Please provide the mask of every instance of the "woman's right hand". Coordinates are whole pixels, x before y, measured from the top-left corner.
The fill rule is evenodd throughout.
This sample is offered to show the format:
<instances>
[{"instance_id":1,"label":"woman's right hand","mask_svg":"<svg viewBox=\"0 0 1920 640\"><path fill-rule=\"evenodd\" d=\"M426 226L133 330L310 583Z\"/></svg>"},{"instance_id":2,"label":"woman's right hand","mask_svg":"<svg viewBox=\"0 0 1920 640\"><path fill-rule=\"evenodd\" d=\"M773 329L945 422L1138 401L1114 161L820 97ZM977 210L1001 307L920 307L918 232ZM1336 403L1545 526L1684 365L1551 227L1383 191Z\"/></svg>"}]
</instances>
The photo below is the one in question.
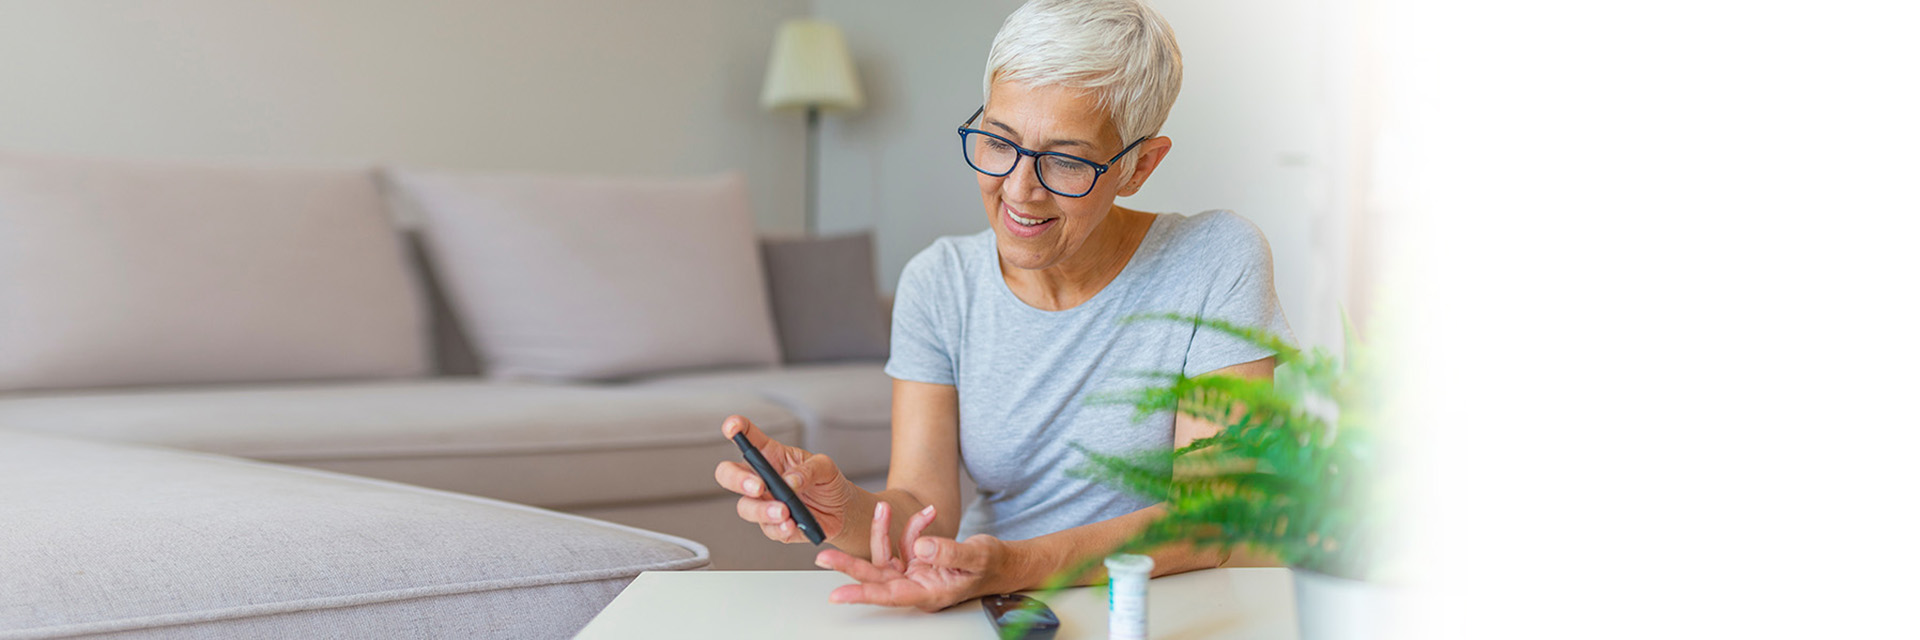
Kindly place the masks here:
<instances>
[{"instance_id":1,"label":"woman's right hand","mask_svg":"<svg viewBox=\"0 0 1920 640\"><path fill-rule=\"evenodd\" d=\"M838 537L847 527L847 516L853 495L853 485L828 457L774 441L744 417L735 415L723 421L722 435L730 440L735 433L745 433L748 442L759 450L775 471L779 473L813 515L827 539ZM807 542L805 534L799 530L787 508L763 486L757 473L744 461L721 461L715 472L716 481L723 487L742 496L738 501L737 512L742 519L757 524L768 538L785 543Z\"/></svg>"}]
</instances>

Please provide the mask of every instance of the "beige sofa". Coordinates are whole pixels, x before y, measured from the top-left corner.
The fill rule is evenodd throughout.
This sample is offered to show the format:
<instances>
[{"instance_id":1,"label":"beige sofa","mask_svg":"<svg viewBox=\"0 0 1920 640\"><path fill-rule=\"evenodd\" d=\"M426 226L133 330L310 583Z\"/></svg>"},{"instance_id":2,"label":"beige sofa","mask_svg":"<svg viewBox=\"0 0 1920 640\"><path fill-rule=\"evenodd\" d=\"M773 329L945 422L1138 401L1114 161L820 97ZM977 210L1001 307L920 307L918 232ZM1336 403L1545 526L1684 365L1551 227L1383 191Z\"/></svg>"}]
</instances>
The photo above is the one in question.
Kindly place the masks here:
<instances>
[{"instance_id":1,"label":"beige sofa","mask_svg":"<svg viewBox=\"0 0 1920 640\"><path fill-rule=\"evenodd\" d=\"M754 236L738 177L643 180L452 174L365 168L232 166L0 154L0 447L34 447L42 466L0 468L0 482L14 488L56 483L62 457L119 457L115 463L187 470L126 479L143 487L192 477L207 462L184 450L324 471L325 484L372 478L554 510L644 529L606 529L662 549L667 568L809 568L812 549L771 544L734 518L733 499L710 480L715 464L739 455L717 433L725 415L745 414L774 436L831 454L857 479L877 484L887 465L890 383L882 372L886 323L865 238L766 242ZM190 482L150 500L178 504L183 518L263 499L239 476L232 482ZM435 527L487 528L486 513L512 512L499 526L559 526L526 514L549 512L489 504L460 522L409 523L424 554L441 540ZM47 492L83 530L110 527L122 502ZM261 575L244 559L230 558L192 577L242 591ZM378 547L386 525L376 516L360 520L368 545ZM287 509L229 529L285 526ZM425 491L423 502L476 500L382 483L382 490ZM33 591L34 568L9 567L25 574L0 579ZM328 501L348 513L357 498L336 486ZM461 548L478 553L503 540L478 535ZM563 538L520 536L514 544L567 545ZM93 567L80 545L62 567ZM590 603L612 593L597 587L571 595ZM246 474L292 474L253 462ZM26 534L0 528L0 548ZM271 543L255 543L263 563L276 553ZM155 535L192 535L184 522ZM578 530L590 521L547 514Z\"/></svg>"},{"instance_id":2,"label":"beige sofa","mask_svg":"<svg viewBox=\"0 0 1920 640\"><path fill-rule=\"evenodd\" d=\"M56 638L568 638L642 571L701 569L709 563L706 549L694 541L529 507L348 475L183 451L0 430L0 550L0 639L13 640Z\"/></svg>"}]
</instances>

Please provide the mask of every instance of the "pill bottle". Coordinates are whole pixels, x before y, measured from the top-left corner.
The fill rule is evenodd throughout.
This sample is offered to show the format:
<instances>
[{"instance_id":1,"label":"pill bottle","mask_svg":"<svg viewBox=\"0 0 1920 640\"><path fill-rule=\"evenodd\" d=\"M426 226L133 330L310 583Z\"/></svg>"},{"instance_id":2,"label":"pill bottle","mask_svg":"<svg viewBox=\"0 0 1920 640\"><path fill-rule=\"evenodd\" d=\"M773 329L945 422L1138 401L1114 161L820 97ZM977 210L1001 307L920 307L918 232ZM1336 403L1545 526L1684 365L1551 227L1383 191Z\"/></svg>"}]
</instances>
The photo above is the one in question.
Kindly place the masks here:
<instances>
[{"instance_id":1,"label":"pill bottle","mask_svg":"<svg viewBox=\"0 0 1920 640\"><path fill-rule=\"evenodd\" d=\"M1154 564L1153 558L1144 555L1116 554L1104 559L1110 577L1109 594L1109 640L1145 640L1147 636L1147 594L1148 584Z\"/></svg>"}]
</instances>

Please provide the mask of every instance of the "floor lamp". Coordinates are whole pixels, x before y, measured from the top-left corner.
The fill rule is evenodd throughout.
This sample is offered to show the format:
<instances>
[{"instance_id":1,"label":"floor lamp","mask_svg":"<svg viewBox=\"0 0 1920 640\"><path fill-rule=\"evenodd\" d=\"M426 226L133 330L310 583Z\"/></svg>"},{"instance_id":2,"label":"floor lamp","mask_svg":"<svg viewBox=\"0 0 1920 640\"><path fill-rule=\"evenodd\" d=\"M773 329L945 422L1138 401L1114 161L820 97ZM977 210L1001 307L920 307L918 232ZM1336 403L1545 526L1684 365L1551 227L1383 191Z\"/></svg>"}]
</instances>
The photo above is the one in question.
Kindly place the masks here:
<instances>
[{"instance_id":1,"label":"floor lamp","mask_svg":"<svg viewBox=\"0 0 1920 640\"><path fill-rule=\"evenodd\" d=\"M858 85L853 64L839 30L830 22L808 19L793 19L782 24L775 38L761 95L761 106L768 111L805 110L807 126L806 193L806 232L809 236L817 234L817 205L818 125L822 111L851 111L863 107L863 96Z\"/></svg>"}]
</instances>

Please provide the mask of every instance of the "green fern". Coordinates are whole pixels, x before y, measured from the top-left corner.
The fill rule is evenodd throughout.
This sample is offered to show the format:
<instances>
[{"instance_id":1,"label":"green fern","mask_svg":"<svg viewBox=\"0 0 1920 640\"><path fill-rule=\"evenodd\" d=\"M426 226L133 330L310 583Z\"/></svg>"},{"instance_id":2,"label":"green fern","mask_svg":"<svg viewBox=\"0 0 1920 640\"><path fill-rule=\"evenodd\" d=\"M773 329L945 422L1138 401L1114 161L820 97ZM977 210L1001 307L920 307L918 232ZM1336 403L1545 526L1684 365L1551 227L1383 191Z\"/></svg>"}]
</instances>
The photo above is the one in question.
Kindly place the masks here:
<instances>
[{"instance_id":1,"label":"green fern","mask_svg":"<svg viewBox=\"0 0 1920 640\"><path fill-rule=\"evenodd\" d=\"M1376 567L1380 528L1374 477L1381 464L1376 438L1379 382L1375 362L1347 324L1344 360L1321 349L1303 352L1272 333L1181 314L1149 314L1129 317L1123 323L1158 321L1189 323L1203 330L1217 331L1275 352L1277 364L1272 383L1227 376L1189 377L1179 373L1151 372L1140 374L1151 386L1123 392L1097 394L1090 403L1133 406L1136 421L1165 412L1178 412L1223 426L1221 432L1180 447L1118 455L1096 452L1074 444L1088 461L1071 472L1168 506L1167 511L1113 553L1146 553L1168 544L1187 543L1199 550L1249 549L1275 556L1290 566L1348 578L1367 579ZM1102 557L1089 557L1053 576L1041 589L1042 599L1078 582L1101 565ZM1018 638L1024 629L1017 624L1003 629L1002 638Z\"/></svg>"},{"instance_id":2,"label":"green fern","mask_svg":"<svg viewBox=\"0 0 1920 640\"><path fill-rule=\"evenodd\" d=\"M1202 330L1216 331L1275 352L1277 364L1272 383L1227 376L1190 377L1179 373L1145 373L1149 387L1095 396L1093 403L1134 406L1136 420L1171 410L1223 426L1223 431L1180 448L1116 456L1081 449L1088 462L1073 473L1167 505L1168 513L1123 546L1122 552L1140 552L1175 543L1189 543L1205 548L1245 547L1272 554L1292 566L1363 580L1371 570L1374 520L1371 472L1378 464L1373 431L1375 381L1363 348L1349 332L1345 360L1318 348L1307 353L1264 331L1180 314L1150 314L1127 318L1124 322L1159 321L1189 323Z\"/></svg>"}]
</instances>

